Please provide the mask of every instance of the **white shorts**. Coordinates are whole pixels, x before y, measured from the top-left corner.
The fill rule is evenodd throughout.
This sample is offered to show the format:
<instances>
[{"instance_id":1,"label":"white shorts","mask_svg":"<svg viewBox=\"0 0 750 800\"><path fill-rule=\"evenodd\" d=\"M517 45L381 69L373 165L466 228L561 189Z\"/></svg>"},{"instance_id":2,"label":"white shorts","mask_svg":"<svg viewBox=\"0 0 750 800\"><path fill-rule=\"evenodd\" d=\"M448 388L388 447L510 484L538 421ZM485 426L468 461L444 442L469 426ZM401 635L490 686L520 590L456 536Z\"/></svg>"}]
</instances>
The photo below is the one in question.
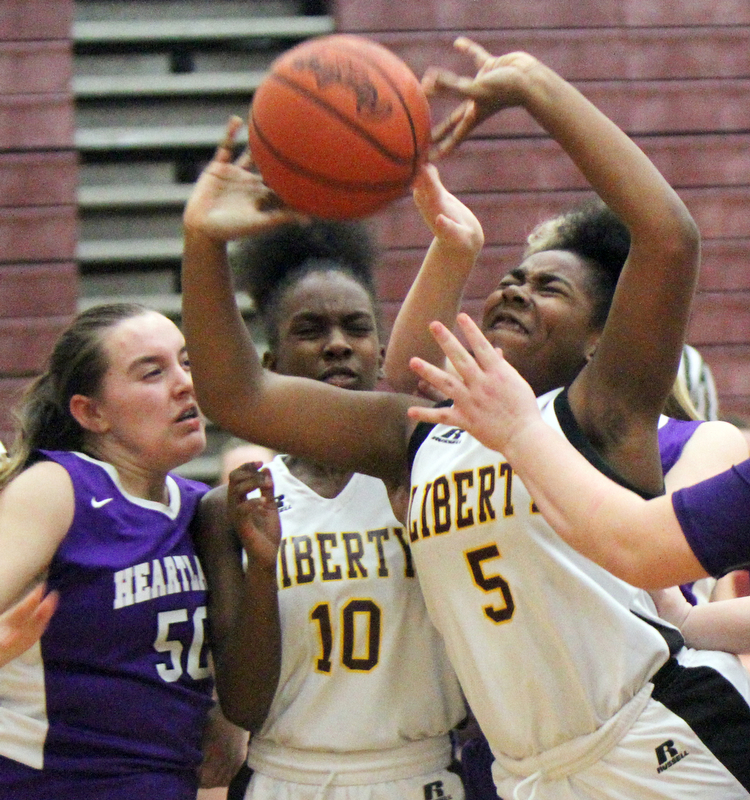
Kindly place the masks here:
<instances>
[{"instance_id":1,"label":"white shorts","mask_svg":"<svg viewBox=\"0 0 750 800\"><path fill-rule=\"evenodd\" d=\"M713 669L676 667L673 660L665 680L657 680L652 696L650 683L631 706L633 712L609 742L603 742L597 733L574 741L525 762L526 771L522 773L515 767L522 762L495 761L492 770L498 794L506 800L658 800L747 800L750 796L750 711L741 692Z\"/></svg>"},{"instance_id":2,"label":"white shorts","mask_svg":"<svg viewBox=\"0 0 750 800\"><path fill-rule=\"evenodd\" d=\"M456 773L444 769L423 775L371 784L342 786L301 784L275 778L255 772L251 779L244 796L244 800L464 800L464 792L461 780Z\"/></svg>"}]
</instances>

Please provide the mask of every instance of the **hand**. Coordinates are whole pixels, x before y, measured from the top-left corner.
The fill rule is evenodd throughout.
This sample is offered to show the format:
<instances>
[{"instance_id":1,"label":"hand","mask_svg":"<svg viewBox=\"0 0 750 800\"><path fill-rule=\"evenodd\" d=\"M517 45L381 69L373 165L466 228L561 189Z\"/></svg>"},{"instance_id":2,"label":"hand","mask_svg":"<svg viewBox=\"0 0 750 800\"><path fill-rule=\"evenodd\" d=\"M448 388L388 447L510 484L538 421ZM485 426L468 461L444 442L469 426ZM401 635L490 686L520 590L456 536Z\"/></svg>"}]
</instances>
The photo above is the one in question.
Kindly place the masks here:
<instances>
[{"instance_id":1,"label":"hand","mask_svg":"<svg viewBox=\"0 0 750 800\"><path fill-rule=\"evenodd\" d=\"M649 592L656 606L659 616L677 627L682 628L693 607L686 599L679 587L672 587L665 589Z\"/></svg>"},{"instance_id":2,"label":"hand","mask_svg":"<svg viewBox=\"0 0 750 800\"><path fill-rule=\"evenodd\" d=\"M199 783L202 788L224 787L228 785L245 762L249 736L248 732L228 721L224 716L217 702L209 713L203 735L202 743L203 759L198 769Z\"/></svg>"},{"instance_id":3,"label":"hand","mask_svg":"<svg viewBox=\"0 0 750 800\"><path fill-rule=\"evenodd\" d=\"M263 567L275 573L278 549L281 536L281 527L278 509L274 496L273 480L267 468L262 468L262 462L250 462L239 467L230 473L227 494L229 520L237 532L248 555ZM260 495L248 498L248 494L256 492Z\"/></svg>"},{"instance_id":4,"label":"hand","mask_svg":"<svg viewBox=\"0 0 750 800\"><path fill-rule=\"evenodd\" d=\"M478 125L490 116L501 109L524 104L527 73L540 63L535 58L525 53L513 53L497 57L491 55L479 45L466 37L459 37L454 44L457 49L471 56L478 71L473 79L459 76L448 70L431 68L426 72L422 82L423 88L428 95L444 93L463 98L463 102L444 120L433 129L432 136L434 144L433 157L439 157L453 150Z\"/></svg>"},{"instance_id":5,"label":"hand","mask_svg":"<svg viewBox=\"0 0 750 800\"><path fill-rule=\"evenodd\" d=\"M434 321L430 326L431 332L455 370L455 374L437 367L419 358L412 358L409 365L419 376L453 401L453 407L437 408L411 407L408 413L410 418L422 421L451 425L467 431L492 450L504 452L509 441L530 425L542 421L534 394L530 386L504 358L500 350L493 348L470 317L462 313L456 318L474 357L443 324Z\"/></svg>"},{"instance_id":6,"label":"hand","mask_svg":"<svg viewBox=\"0 0 750 800\"><path fill-rule=\"evenodd\" d=\"M426 164L421 169L413 185L413 199L426 224L442 247L462 254L466 253L475 259L484 244L484 235L481 225L475 215L457 198L445 189L441 182L437 168L431 164Z\"/></svg>"},{"instance_id":7,"label":"hand","mask_svg":"<svg viewBox=\"0 0 750 800\"><path fill-rule=\"evenodd\" d=\"M21 655L39 640L57 606L58 594L54 591L45 595L45 585L39 584L20 601L0 616L0 667Z\"/></svg>"},{"instance_id":8,"label":"hand","mask_svg":"<svg viewBox=\"0 0 750 800\"><path fill-rule=\"evenodd\" d=\"M225 138L217 149L213 158L204 169L195 185L184 211L183 221L186 228L199 231L210 238L223 242L258 233L274 226L293 219L298 219L302 216L284 207L278 197L264 184L261 175L251 170L252 158L248 149L237 160L232 161L236 135L243 121L237 116L230 118L227 126Z\"/></svg>"}]
</instances>

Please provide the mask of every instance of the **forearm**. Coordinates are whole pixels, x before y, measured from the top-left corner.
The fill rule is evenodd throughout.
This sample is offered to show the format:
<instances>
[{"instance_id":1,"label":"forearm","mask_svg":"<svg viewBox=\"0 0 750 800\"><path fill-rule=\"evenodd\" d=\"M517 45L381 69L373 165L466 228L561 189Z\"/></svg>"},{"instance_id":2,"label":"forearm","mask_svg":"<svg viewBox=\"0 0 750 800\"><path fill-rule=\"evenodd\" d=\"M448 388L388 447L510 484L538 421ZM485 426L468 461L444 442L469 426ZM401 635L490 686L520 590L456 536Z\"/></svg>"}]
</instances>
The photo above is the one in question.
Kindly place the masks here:
<instances>
[{"instance_id":1,"label":"forearm","mask_svg":"<svg viewBox=\"0 0 750 800\"><path fill-rule=\"evenodd\" d=\"M231 430L243 422L234 418L240 405L237 401L261 382L263 371L256 351L236 303L225 244L186 227L182 271L182 303L183 325L199 402L203 410L212 420Z\"/></svg>"},{"instance_id":2,"label":"forearm","mask_svg":"<svg viewBox=\"0 0 750 800\"><path fill-rule=\"evenodd\" d=\"M232 624L222 636L222 641L215 651L215 666L217 691L226 718L249 731L256 731L264 721L277 687L281 662L281 641L276 574L251 563L245 575L241 601L234 610Z\"/></svg>"},{"instance_id":3,"label":"forearm","mask_svg":"<svg viewBox=\"0 0 750 800\"><path fill-rule=\"evenodd\" d=\"M702 604L692 607L681 627L684 636L688 645L696 649L719 650L737 654L750 653L750 596Z\"/></svg>"},{"instance_id":4,"label":"forearm","mask_svg":"<svg viewBox=\"0 0 750 800\"><path fill-rule=\"evenodd\" d=\"M669 496L647 501L611 481L590 464L559 434L540 419L522 428L503 448L503 453L521 478L544 517L561 537L576 550L627 582L648 589L662 588L702 577L706 574L690 549L674 515Z\"/></svg>"},{"instance_id":5,"label":"forearm","mask_svg":"<svg viewBox=\"0 0 750 800\"><path fill-rule=\"evenodd\" d=\"M386 379L390 386L400 392L413 393L417 390L418 377L409 369L409 358L417 356L432 364L441 365L445 362L445 357L429 331L429 323L437 319L450 329L454 327L456 316L460 309L465 284L476 260L475 254L457 252L448 248L435 237L429 248L422 265L396 317L389 340L384 367Z\"/></svg>"}]
</instances>

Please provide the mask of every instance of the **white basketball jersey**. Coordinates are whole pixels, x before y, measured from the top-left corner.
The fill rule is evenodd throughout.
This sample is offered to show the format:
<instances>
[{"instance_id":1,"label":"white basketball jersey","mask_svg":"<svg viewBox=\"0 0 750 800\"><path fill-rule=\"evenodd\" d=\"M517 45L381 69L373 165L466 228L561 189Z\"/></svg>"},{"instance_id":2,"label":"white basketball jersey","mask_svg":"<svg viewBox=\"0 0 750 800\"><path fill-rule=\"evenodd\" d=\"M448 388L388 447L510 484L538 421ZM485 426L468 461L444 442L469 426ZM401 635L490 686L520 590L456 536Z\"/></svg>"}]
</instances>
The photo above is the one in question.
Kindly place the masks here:
<instances>
[{"instance_id":1,"label":"white basketball jersey","mask_svg":"<svg viewBox=\"0 0 750 800\"><path fill-rule=\"evenodd\" d=\"M574 737L594 731L632 698L669 657L669 649L661 633L629 611L631 607L646 611L638 601L641 592L616 578L574 551L558 537L535 508L527 490L500 453L489 450L464 431L437 424L418 449L412 471L412 493L408 529L419 578L431 618L442 635L468 701L494 752L518 759L542 752ZM553 405L557 390L538 399L546 421L560 431Z\"/></svg>"},{"instance_id":2,"label":"white basketball jersey","mask_svg":"<svg viewBox=\"0 0 750 800\"><path fill-rule=\"evenodd\" d=\"M466 714L462 696L441 639L427 614L413 566L407 536L394 516L383 482L357 473L335 499L324 499L289 473L281 457L276 457L270 465L283 528L278 571L282 640L281 679L267 719L255 742L270 742L299 750L343 752L397 748L414 741L447 734Z\"/></svg>"}]
</instances>

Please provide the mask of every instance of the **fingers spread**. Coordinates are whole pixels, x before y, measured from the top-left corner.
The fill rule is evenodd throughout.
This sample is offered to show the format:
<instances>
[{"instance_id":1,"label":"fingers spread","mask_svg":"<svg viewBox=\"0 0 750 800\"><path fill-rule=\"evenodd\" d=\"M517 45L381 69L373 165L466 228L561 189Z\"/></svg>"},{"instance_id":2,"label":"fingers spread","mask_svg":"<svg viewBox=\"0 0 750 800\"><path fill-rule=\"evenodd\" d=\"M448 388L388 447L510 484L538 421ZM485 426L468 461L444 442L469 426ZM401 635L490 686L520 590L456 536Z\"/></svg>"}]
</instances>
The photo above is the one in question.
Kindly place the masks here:
<instances>
[{"instance_id":1,"label":"fingers spread","mask_svg":"<svg viewBox=\"0 0 750 800\"><path fill-rule=\"evenodd\" d=\"M455 48L471 56L473 59L477 68L483 66L484 62L493 57L487 51L477 43L467 37L461 36L456 39L454 43Z\"/></svg>"}]
</instances>

